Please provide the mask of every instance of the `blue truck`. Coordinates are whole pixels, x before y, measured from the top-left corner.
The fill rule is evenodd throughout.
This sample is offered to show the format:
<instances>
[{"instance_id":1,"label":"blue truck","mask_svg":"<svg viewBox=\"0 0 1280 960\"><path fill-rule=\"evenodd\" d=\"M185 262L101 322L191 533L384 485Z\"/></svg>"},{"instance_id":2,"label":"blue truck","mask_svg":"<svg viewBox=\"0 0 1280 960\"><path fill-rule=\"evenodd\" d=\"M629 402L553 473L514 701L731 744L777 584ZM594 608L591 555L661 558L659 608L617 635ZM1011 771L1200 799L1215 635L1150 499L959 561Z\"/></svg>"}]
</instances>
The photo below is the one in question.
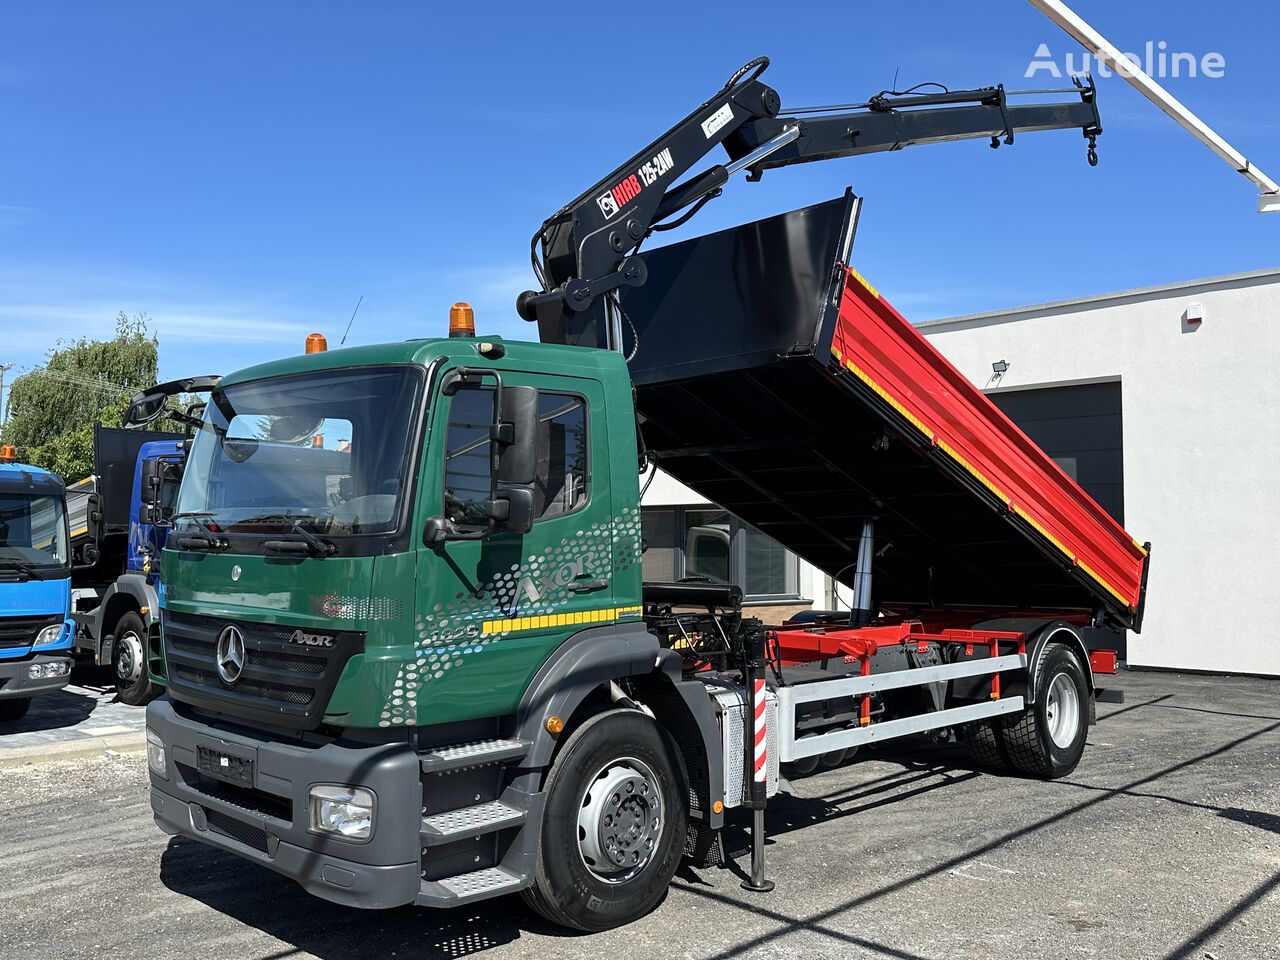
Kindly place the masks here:
<instances>
[{"instance_id":1,"label":"blue truck","mask_svg":"<svg viewBox=\"0 0 1280 960\"><path fill-rule=\"evenodd\" d=\"M0 450L0 721L15 721L27 714L33 696L57 691L69 682L73 626L70 616L71 558L64 483L59 477L40 468L16 462L16 451L10 445Z\"/></svg>"},{"instance_id":2,"label":"blue truck","mask_svg":"<svg viewBox=\"0 0 1280 960\"><path fill-rule=\"evenodd\" d=\"M164 416L184 424L199 423L200 404L172 410L166 403L170 397L208 392L219 377L196 377L161 384L137 395L125 415L123 428L94 427L94 473L66 490L74 564L72 578L74 635L73 648L76 655L110 668L119 699L131 705L143 705L162 692L164 679L159 640L162 587L159 564L168 529L152 522L149 504L155 502L171 512L181 475L187 434L137 429Z\"/></svg>"}]
</instances>

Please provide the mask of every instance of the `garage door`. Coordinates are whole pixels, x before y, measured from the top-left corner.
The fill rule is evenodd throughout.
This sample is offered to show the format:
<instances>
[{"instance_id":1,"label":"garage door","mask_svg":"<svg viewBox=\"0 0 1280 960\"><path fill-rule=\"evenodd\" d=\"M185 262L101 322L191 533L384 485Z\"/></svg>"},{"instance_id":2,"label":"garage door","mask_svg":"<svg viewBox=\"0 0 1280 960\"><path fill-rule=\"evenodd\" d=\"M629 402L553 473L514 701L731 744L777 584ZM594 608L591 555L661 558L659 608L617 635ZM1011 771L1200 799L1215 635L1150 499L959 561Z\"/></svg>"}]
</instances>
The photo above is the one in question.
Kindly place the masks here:
<instances>
[{"instance_id":1,"label":"garage door","mask_svg":"<svg viewBox=\"0 0 1280 960\"><path fill-rule=\"evenodd\" d=\"M1121 411L1121 383L1109 382L993 393L989 398L1119 522L1124 523L1122 418ZM1124 656L1124 635L1108 631L1090 631L1090 647L1117 649Z\"/></svg>"}]
</instances>

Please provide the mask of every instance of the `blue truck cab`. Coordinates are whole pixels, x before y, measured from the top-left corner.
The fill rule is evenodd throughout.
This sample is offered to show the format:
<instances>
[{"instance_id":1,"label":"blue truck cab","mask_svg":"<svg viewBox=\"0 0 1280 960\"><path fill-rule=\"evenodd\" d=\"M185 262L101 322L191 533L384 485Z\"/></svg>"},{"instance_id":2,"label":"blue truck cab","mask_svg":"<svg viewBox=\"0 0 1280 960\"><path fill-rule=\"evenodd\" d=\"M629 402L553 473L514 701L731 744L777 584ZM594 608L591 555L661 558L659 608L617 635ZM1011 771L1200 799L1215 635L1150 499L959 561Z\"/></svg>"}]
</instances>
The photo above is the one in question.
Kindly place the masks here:
<instances>
[{"instance_id":1,"label":"blue truck cab","mask_svg":"<svg viewBox=\"0 0 1280 960\"><path fill-rule=\"evenodd\" d=\"M75 653L111 669L118 696L124 703L141 704L156 696L163 682L158 638L160 602L159 560L168 531L143 516L142 501L154 499L171 504L175 498L184 452L181 434L95 427L95 473L67 489L74 563L72 580Z\"/></svg>"},{"instance_id":2,"label":"blue truck cab","mask_svg":"<svg viewBox=\"0 0 1280 960\"><path fill-rule=\"evenodd\" d=\"M40 468L20 463L0 461L0 721L20 719L27 711L33 696L57 691L67 684L70 672L73 625L70 615L71 585L71 555L64 483L59 477Z\"/></svg>"}]
</instances>

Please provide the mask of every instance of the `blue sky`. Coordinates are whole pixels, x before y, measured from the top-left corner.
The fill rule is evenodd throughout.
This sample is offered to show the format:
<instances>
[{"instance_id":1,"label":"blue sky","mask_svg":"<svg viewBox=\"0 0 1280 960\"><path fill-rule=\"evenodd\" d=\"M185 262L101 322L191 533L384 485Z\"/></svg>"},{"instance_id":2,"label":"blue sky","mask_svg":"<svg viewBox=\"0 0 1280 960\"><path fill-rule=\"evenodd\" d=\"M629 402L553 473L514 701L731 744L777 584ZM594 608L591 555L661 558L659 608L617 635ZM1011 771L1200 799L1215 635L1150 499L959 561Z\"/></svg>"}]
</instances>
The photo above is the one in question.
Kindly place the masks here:
<instances>
[{"instance_id":1,"label":"blue sky","mask_svg":"<svg viewBox=\"0 0 1280 960\"><path fill-rule=\"evenodd\" d=\"M349 344L442 333L455 298L473 302L481 331L531 337L510 304L530 282L526 243L539 222L717 89L734 67L760 53L774 60L765 79L780 90L784 106L859 100L883 88L934 80L954 86L1044 86L1050 78L1022 78L1041 41L1061 60L1076 45L1022 0L983 2L696 4L132 3L6 4L0 15L0 360L29 368L61 337L108 335L117 310L148 313L160 338L162 376L224 371L301 350L304 334L319 329L336 345L358 296L364 298ZM759 185L738 180L677 238L834 197L848 184L865 197L854 262L907 316L916 320L1279 265L1280 215L1259 216L1252 187L1116 78L1101 82L1101 166L1090 169L1077 132L1029 135L996 152L976 141L770 172ZM1125 50L1163 39L1171 50L1223 54L1225 77L1169 80L1168 87L1266 171L1280 177L1280 81L1266 24L1274 7L1260 2L1125 4L1078 0L1076 8Z\"/></svg>"}]
</instances>

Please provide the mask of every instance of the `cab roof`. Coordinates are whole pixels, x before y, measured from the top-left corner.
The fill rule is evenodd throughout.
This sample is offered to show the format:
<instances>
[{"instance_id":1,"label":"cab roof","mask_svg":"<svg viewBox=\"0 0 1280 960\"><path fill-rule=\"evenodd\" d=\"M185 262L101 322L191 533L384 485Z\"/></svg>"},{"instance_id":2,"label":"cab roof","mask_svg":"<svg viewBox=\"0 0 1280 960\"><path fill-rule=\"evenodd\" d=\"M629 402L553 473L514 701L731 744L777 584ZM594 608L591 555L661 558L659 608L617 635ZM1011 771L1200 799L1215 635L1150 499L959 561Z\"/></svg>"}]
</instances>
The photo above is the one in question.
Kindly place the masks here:
<instances>
[{"instance_id":1,"label":"cab roof","mask_svg":"<svg viewBox=\"0 0 1280 960\"><path fill-rule=\"evenodd\" d=\"M481 355L478 348L481 343L501 343L506 352L500 368L510 369L513 364L538 372L626 375L625 361L615 352L592 348L503 339L495 336L479 336L472 338L429 338L354 347L317 353L291 356L246 368L223 377L218 389L245 382L327 370L399 364L426 365L437 358L446 357L481 366L495 364L494 360Z\"/></svg>"},{"instance_id":2,"label":"cab roof","mask_svg":"<svg viewBox=\"0 0 1280 960\"><path fill-rule=\"evenodd\" d=\"M22 463L0 463L0 488L10 492L23 492L61 494L65 489L63 480L58 476L42 468Z\"/></svg>"}]
</instances>

